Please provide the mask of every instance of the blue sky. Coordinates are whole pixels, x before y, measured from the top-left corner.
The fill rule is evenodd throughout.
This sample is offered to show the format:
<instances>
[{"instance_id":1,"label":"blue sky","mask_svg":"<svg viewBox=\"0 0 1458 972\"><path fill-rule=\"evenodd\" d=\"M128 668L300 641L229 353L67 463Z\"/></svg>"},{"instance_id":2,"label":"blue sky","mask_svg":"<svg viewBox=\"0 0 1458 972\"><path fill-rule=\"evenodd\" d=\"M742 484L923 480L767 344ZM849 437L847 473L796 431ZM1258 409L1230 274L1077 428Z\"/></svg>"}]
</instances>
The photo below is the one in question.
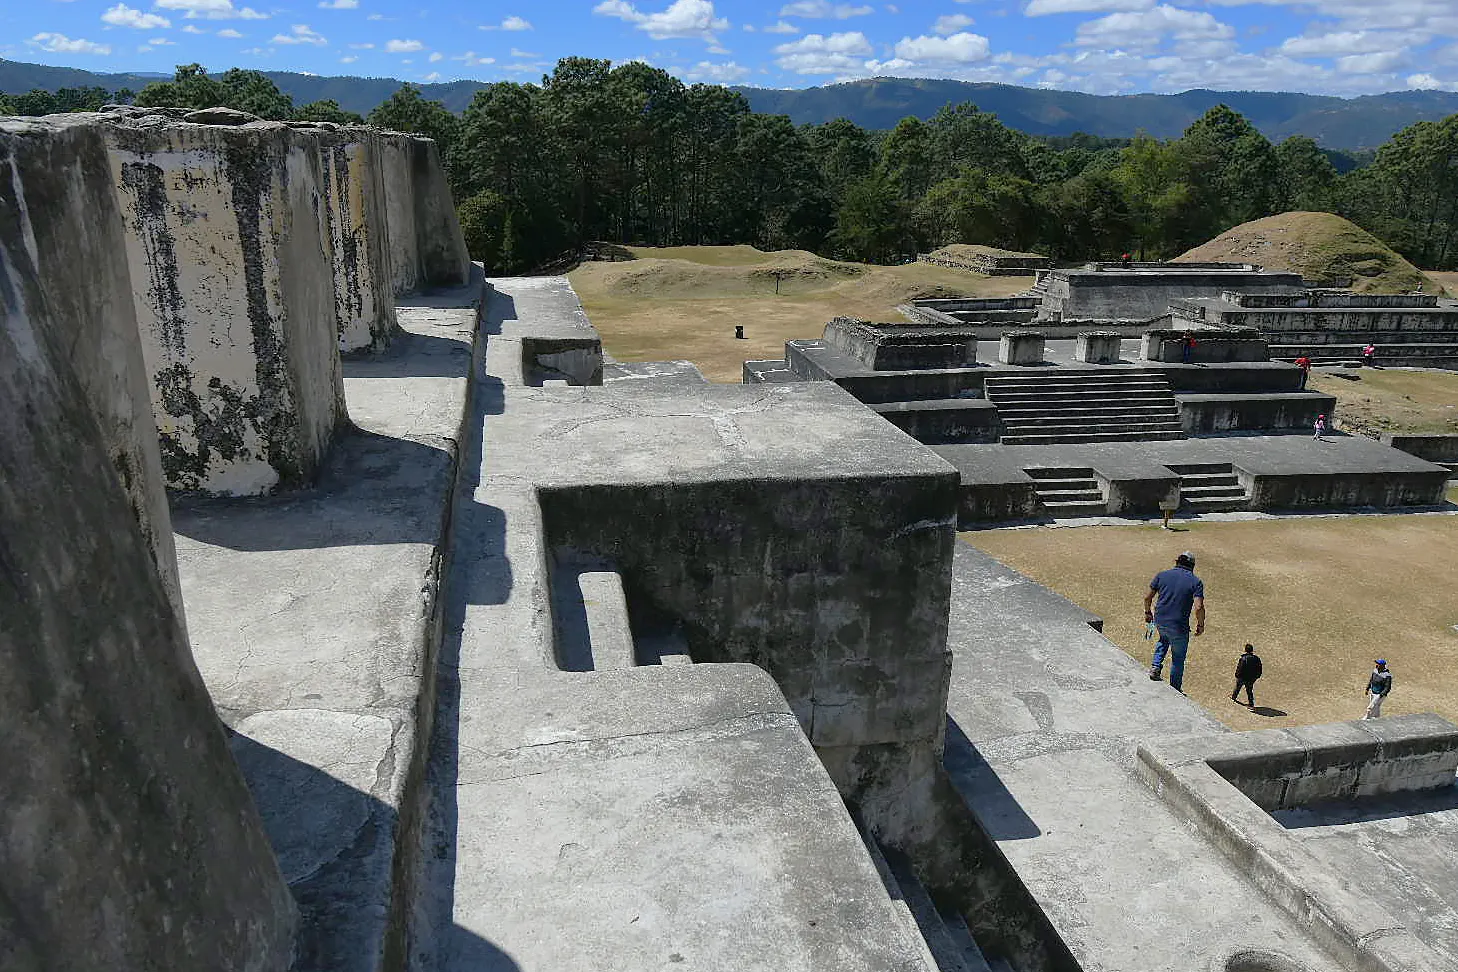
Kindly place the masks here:
<instances>
[{"instance_id":1,"label":"blue sky","mask_svg":"<svg viewBox=\"0 0 1458 972\"><path fill-rule=\"evenodd\" d=\"M98 70L170 72L174 64L199 61L212 70L239 67L429 80L538 80L561 55L645 60L686 80L791 88L871 76L956 78L1108 93L1209 88L1283 90L1350 95L1417 88L1458 90L1458 0L897 0L521 0L6 0L0 21L0 57Z\"/></svg>"}]
</instances>

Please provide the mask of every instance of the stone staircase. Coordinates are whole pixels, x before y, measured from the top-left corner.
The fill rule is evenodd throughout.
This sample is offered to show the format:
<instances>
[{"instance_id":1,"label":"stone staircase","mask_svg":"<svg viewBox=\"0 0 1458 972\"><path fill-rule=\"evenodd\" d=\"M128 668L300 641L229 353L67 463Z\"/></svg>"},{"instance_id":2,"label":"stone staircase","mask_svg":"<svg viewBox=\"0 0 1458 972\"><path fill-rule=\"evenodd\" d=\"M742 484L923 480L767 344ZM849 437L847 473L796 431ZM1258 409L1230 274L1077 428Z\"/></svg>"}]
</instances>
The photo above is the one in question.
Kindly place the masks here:
<instances>
[{"instance_id":1,"label":"stone staircase","mask_svg":"<svg viewBox=\"0 0 1458 972\"><path fill-rule=\"evenodd\" d=\"M1100 488L1091 468L1072 467L1066 468L1043 467L1024 469L1025 473L1034 480L1036 494L1049 515L1058 518L1104 515L1107 511L1107 499Z\"/></svg>"},{"instance_id":2,"label":"stone staircase","mask_svg":"<svg viewBox=\"0 0 1458 972\"><path fill-rule=\"evenodd\" d=\"M1245 488L1240 484L1231 464L1225 463L1194 463L1166 466L1180 477L1181 506L1193 512L1226 512L1242 510L1247 507L1250 497Z\"/></svg>"},{"instance_id":3,"label":"stone staircase","mask_svg":"<svg viewBox=\"0 0 1458 972\"><path fill-rule=\"evenodd\" d=\"M1002 443L1016 445L1183 439L1187 436L1180 423L1179 408L1166 379L1162 375L1135 371L1071 370L1067 372L988 376L985 380L985 395L996 407L1004 428Z\"/></svg>"},{"instance_id":4,"label":"stone staircase","mask_svg":"<svg viewBox=\"0 0 1458 972\"><path fill-rule=\"evenodd\" d=\"M1014 972L1011 965L999 958L988 958L976 942L961 914L938 908L905 856L891 849L883 849L875 838L863 832L862 837L892 900L893 905L911 936L924 945L923 963L929 972Z\"/></svg>"}]
</instances>

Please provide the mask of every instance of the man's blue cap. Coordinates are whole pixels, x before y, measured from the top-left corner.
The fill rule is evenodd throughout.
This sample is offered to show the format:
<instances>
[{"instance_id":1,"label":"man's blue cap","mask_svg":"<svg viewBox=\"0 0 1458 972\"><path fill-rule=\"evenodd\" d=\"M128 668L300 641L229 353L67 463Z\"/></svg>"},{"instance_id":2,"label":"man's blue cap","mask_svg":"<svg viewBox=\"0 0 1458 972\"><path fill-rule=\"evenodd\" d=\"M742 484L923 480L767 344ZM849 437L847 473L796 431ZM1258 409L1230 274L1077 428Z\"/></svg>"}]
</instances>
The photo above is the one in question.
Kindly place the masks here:
<instances>
[{"instance_id":1,"label":"man's blue cap","mask_svg":"<svg viewBox=\"0 0 1458 972\"><path fill-rule=\"evenodd\" d=\"M1385 659L1377 659L1374 664L1381 666L1385 666L1387 663Z\"/></svg>"}]
</instances>

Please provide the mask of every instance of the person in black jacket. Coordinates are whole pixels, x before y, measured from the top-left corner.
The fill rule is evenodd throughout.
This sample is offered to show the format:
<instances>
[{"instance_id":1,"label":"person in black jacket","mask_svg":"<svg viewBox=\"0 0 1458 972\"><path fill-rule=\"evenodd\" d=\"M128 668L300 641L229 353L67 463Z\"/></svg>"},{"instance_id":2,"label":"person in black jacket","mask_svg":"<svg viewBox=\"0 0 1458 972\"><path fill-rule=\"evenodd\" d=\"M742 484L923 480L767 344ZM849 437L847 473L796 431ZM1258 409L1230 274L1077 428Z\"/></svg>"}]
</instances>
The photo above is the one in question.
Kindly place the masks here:
<instances>
[{"instance_id":1,"label":"person in black jacket","mask_svg":"<svg viewBox=\"0 0 1458 972\"><path fill-rule=\"evenodd\" d=\"M1253 689L1255 681L1262 676L1262 663L1260 657L1256 654L1252 644L1246 644L1244 650L1237 663L1235 687L1231 696L1232 701L1238 701L1237 696L1243 686L1246 692L1249 707L1254 708L1254 696Z\"/></svg>"}]
</instances>

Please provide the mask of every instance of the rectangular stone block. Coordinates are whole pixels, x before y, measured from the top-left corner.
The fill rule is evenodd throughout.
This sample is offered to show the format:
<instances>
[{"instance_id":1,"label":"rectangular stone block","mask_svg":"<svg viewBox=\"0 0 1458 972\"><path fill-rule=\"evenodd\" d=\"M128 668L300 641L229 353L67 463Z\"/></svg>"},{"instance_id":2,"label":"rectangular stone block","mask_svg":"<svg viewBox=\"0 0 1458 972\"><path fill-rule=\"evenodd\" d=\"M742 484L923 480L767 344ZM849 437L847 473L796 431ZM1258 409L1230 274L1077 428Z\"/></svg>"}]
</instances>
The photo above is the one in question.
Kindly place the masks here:
<instances>
[{"instance_id":1,"label":"rectangular stone block","mask_svg":"<svg viewBox=\"0 0 1458 972\"><path fill-rule=\"evenodd\" d=\"M69 349L70 366L86 392L106 446L108 458L117 473L178 618L183 616L175 550L150 392L131 295L131 280L122 241L123 230L102 135L92 116L64 115L41 120L0 121L0 150L9 162L10 178L0 181L0 197L13 214L11 245L28 251L48 324L64 329L61 338Z\"/></svg>"},{"instance_id":2,"label":"rectangular stone block","mask_svg":"<svg viewBox=\"0 0 1458 972\"><path fill-rule=\"evenodd\" d=\"M323 201L334 273L335 311L339 350L345 352L367 349L379 351L388 346L397 326L389 258L384 179L380 164L378 143L366 128L340 128L324 122L306 126L297 124L316 137L320 148L321 173L320 194Z\"/></svg>"},{"instance_id":3,"label":"rectangular stone block","mask_svg":"<svg viewBox=\"0 0 1458 972\"><path fill-rule=\"evenodd\" d=\"M337 430L347 422L339 361L333 265L318 141L281 124L258 122L237 126L190 124L159 116L123 117L104 126L125 229L125 244L168 487L235 496L310 483Z\"/></svg>"},{"instance_id":4,"label":"rectangular stone block","mask_svg":"<svg viewBox=\"0 0 1458 972\"><path fill-rule=\"evenodd\" d=\"M1075 360L1087 363L1100 364L1109 364L1118 363L1120 359L1122 336L1116 332L1082 332L1077 335L1075 346Z\"/></svg>"},{"instance_id":5,"label":"rectangular stone block","mask_svg":"<svg viewBox=\"0 0 1458 972\"><path fill-rule=\"evenodd\" d=\"M397 296L429 287L453 287L468 282L470 262L436 143L431 139L404 133L378 132L373 136L378 146L384 185L389 258L394 292Z\"/></svg>"},{"instance_id":6,"label":"rectangular stone block","mask_svg":"<svg viewBox=\"0 0 1458 972\"><path fill-rule=\"evenodd\" d=\"M0 867L5 883L0 919L0 963L7 972L108 969L208 969L223 972L284 972L291 963L294 906L189 650L188 641L145 534L136 501L150 494L127 491L118 467L118 430L141 420L124 406L127 381L95 374L98 349L77 347L79 341L111 339L72 297L49 292L58 283L74 288L98 308L119 309L118 326L132 318L121 272L104 254L121 250L120 226L105 202L106 153L97 133L72 131L63 136L6 122L0 131L0 268L0 650ZM40 271L39 260L59 257L52 232L71 238L74 280ZM31 176L35 164L51 165L54 180Z\"/></svg>"},{"instance_id":7,"label":"rectangular stone block","mask_svg":"<svg viewBox=\"0 0 1458 972\"><path fill-rule=\"evenodd\" d=\"M1002 334L999 349L999 359L1003 364L1014 365L1032 365L1041 364L1044 359L1044 334L1036 331L1007 331Z\"/></svg>"}]
</instances>

